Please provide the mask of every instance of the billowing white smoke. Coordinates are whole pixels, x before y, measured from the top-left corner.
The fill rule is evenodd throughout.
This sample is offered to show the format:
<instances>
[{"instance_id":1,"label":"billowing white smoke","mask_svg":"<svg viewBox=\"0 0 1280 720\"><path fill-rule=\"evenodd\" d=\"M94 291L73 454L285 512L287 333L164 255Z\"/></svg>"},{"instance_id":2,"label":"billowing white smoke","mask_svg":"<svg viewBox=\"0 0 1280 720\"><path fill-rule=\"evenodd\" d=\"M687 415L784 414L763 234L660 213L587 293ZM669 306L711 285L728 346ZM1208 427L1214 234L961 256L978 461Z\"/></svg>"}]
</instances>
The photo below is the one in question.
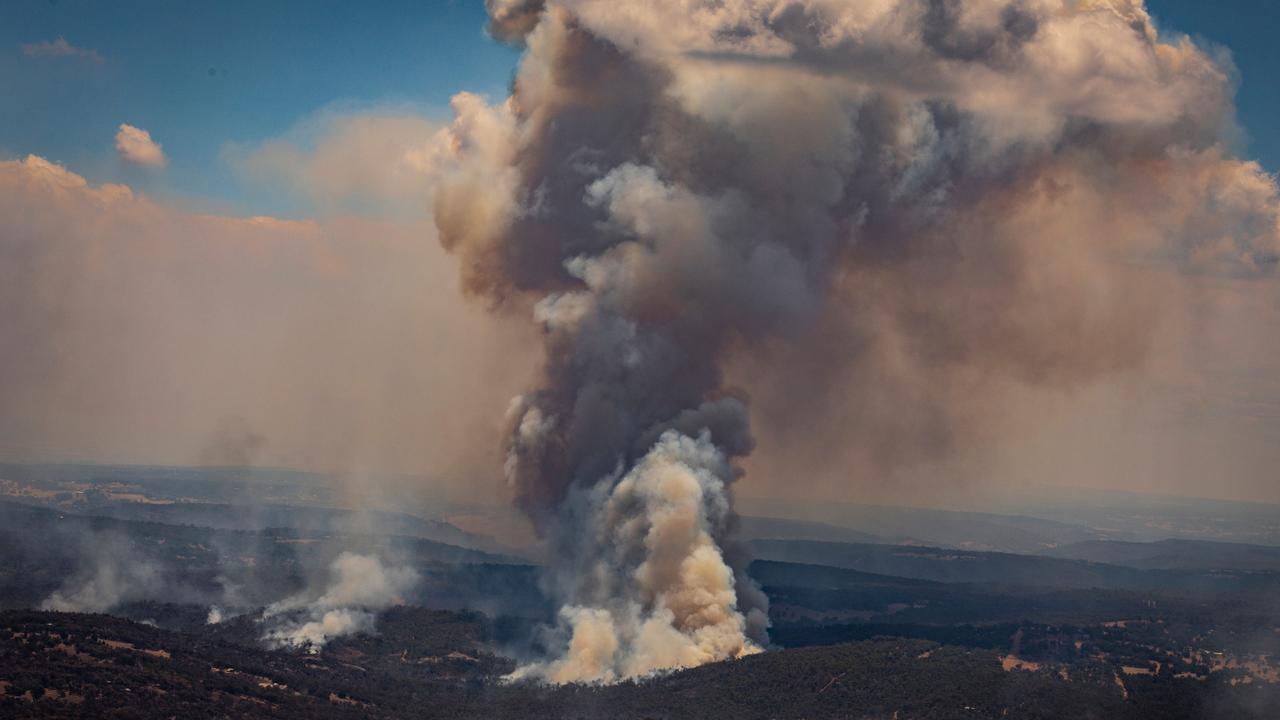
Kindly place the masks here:
<instances>
[{"instance_id":1,"label":"billowing white smoke","mask_svg":"<svg viewBox=\"0 0 1280 720\"><path fill-rule=\"evenodd\" d=\"M87 533L64 540L68 545L79 548L78 558L80 565L77 571L65 579L62 586L41 603L40 609L64 612L109 612L124 603L160 596L171 597L176 590L166 582L161 566L139 554L130 539L110 533Z\"/></svg>"},{"instance_id":2,"label":"billowing white smoke","mask_svg":"<svg viewBox=\"0 0 1280 720\"><path fill-rule=\"evenodd\" d=\"M587 604L566 606L560 613L571 635L565 656L553 662L520 667L514 677L538 676L556 682L614 679L644 675L659 669L696 666L707 662L759 652L761 648L745 637L747 620L737 608L733 570L727 565L714 538L723 534L730 510L725 486L732 470L704 432L697 440L668 430L644 458L615 483L597 485L598 496L591 498L595 526L589 540L606 550L586 572L609 581L590 587L591 595L577 598Z\"/></svg>"},{"instance_id":3,"label":"billowing white smoke","mask_svg":"<svg viewBox=\"0 0 1280 720\"><path fill-rule=\"evenodd\" d=\"M40 609L64 612L108 612L126 601L143 599L148 593L148 588L159 585L159 573L153 565L143 562L123 564L103 561L88 577L79 576L71 578L41 603Z\"/></svg>"},{"instance_id":4,"label":"billowing white smoke","mask_svg":"<svg viewBox=\"0 0 1280 720\"><path fill-rule=\"evenodd\" d=\"M744 655L766 644L766 604L731 543L730 483L755 443L746 418L746 394L726 380L726 370L752 366L749 387L777 454L796 458L790 474L839 460L876 474L947 452L998 410L1001 391L1015 385L1068 389L1140 366L1153 342L1163 294L1191 272L1253 277L1271 273L1280 255L1280 195L1272 178L1223 148L1232 126L1230 73L1188 41L1162 42L1140 0L489 0L494 35L527 48L510 99L495 106L466 93L453 100L457 117L440 146L451 148L455 163L435 192L435 218L443 245L461 258L465 288L502 309L531 313L544 330L545 361L541 383L512 406L506 468L518 502L553 545L553 580L564 606L564 654L520 673L553 681L609 680Z\"/></svg>"},{"instance_id":5,"label":"billowing white smoke","mask_svg":"<svg viewBox=\"0 0 1280 720\"><path fill-rule=\"evenodd\" d=\"M273 646L299 648L316 654L330 639L358 633L374 631L377 612L404 602L404 597L419 581L419 576L411 567L385 567L377 557L344 552L331 563L329 587L318 597L305 592L268 606L263 613L263 621L267 628L262 640Z\"/></svg>"}]
</instances>

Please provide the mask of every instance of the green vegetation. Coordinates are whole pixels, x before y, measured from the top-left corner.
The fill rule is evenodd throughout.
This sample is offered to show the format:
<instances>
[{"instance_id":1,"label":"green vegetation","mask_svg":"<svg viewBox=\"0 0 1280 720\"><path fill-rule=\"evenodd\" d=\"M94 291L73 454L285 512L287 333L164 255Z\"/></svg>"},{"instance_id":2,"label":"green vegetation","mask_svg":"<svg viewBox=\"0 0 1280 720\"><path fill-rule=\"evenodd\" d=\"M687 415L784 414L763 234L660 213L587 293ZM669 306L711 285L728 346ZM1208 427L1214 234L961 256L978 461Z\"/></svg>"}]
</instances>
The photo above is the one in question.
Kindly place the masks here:
<instances>
[{"instance_id":1,"label":"green vegetation","mask_svg":"<svg viewBox=\"0 0 1280 720\"><path fill-rule=\"evenodd\" d=\"M1176 677L1170 669L1148 676L1118 675L1112 663L1096 661L1053 672L1003 668L1001 651L943 645L923 640L886 639L773 652L616 686L547 687L499 682L514 664L494 654L487 621L477 614L398 608L380 617L380 634L337 641L317 655L265 651L236 641L223 629L181 634L106 616L13 611L0 614L0 714L6 717L472 718L608 719L757 718L1023 718L1112 720L1118 718L1271 718L1280 710L1280 692L1271 684L1231 684L1232 675L1199 680Z\"/></svg>"}]
</instances>

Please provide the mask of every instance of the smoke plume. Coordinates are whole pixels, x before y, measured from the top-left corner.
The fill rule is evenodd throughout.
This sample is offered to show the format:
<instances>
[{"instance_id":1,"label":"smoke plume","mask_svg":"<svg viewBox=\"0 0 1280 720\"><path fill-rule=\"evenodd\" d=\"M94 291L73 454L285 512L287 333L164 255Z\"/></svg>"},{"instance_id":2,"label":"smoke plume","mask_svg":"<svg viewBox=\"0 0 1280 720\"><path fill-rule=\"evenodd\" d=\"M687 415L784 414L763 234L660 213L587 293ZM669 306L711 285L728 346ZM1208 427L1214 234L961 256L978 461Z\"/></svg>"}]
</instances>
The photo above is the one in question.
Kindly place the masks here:
<instances>
[{"instance_id":1,"label":"smoke plume","mask_svg":"<svg viewBox=\"0 0 1280 720\"><path fill-rule=\"evenodd\" d=\"M64 532L58 539L62 548L71 549L77 567L51 595L41 603L40 609L64 612L108 612L127 602L162 597L182 597L182 590L167 579L163 567L143 556L128 537L112 532L91 532L68 534Z\"/></svg>"},{"instance_id":2,"label":"smoke plume","mask_svg":"<svg viewBox=\"0 0 1280 720\"><path fill-rule=\"evenodd\" d=\"M1230 69L1185 39L1162 39L1139 0L901 0L863 4L831 0L490 0L493 34L527 48L509 99L495 106L467 93L454 98L456 120L447 133L455 164L436 189L435 219L443 246L461 259L464 288L502 310L531 313L544 332L542 380L511 405L505 472L520 505L551 541L566 636L562 656L520 672L553 681L604 681L749 654L765 644L765 604L729 545L734 464L754 449L745 411L751 395L771 446L774 472L806 473L821 461L878 473L946 454L1001 415L1002 401L1013 388L1067 390L1142 366L1162 323L1162 294L1194 274L1250 278L1271 274L1280 251L1280 204L1274 179L1223 146L1234 132Z\"/></svg>"},{"instance_id":3,"label":"smoke plume","mask_svg":"<svg viewBox=\"0 0 1280 720\"><path fill-rule=\"evenodd\" d=\"M262 639L271 646L304 649L315 654L331 639L374 630L376 612L404 603L404 596L418 584L420 577L411 567L385 567L377 557L344 552L331 563L329 584L320 596L305 592L270 605L263 612L263 622L268 626ZM221 613L216 621L211 611L209 623L221 621Z\"/></svg>"}]
</instances>

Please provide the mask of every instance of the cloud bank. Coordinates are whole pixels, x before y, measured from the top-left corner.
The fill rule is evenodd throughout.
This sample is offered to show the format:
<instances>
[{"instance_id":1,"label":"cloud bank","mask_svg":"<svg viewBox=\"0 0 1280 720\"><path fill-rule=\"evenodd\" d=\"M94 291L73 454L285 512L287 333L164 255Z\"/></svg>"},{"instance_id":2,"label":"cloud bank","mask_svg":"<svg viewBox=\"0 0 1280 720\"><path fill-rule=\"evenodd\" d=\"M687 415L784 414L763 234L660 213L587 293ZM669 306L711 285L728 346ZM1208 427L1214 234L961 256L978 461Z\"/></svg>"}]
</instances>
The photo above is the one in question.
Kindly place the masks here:
<instances>
[{"instance_id":1,"label":"cloud bank","mask_svg":"<svg viewBox=\"0 0 1280 720\"><path fill-rule=\"evenodd\" d=\"M119 183L95 185L63 167L33 156L0 164L0 343L0 452L12 459L286 465L364 477L380 473L430 474L436 491L490 497L499 482L501 460L493 457L502 410L533 364L521 351L527 336L461 301L451 265L432 240L430 224L420 219L396 224L351 218L305 221L199 213L169 206Z\"/></svg>"}]
</instances>

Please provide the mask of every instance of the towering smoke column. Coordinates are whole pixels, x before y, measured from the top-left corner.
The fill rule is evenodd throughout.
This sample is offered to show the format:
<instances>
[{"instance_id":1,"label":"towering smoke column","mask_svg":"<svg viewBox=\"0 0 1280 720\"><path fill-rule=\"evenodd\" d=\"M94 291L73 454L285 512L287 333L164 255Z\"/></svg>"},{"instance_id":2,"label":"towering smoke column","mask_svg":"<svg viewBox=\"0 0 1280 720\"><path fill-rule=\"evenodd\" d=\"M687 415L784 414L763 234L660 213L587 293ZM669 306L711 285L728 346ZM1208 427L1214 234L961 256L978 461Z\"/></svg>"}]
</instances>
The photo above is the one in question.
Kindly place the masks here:
<instances>
[{"instance_id":1,"label":"towering smoke column","mask_svg":"<svg viewBox=\"0 0 1280 720\"><path fill-rule=\"evenodd\" d=\"M563 595L564 655L520 672L553 681L610 680L750 654L766 644L766 604L729 544L734 463L753 449L744 393L727 386L724 368L744 360L777 368L761 384L795 389L792 399L762 419L780 435L832 434L821 414L805 417L832 378L854 377L868 400L843 399L868 417L890 419L897 436L868 453L883 458L937 444L973 414L959 405L999 376L1030 384L1072 385L1140 364L1159 308L1145 291L1162 285L1150 276L1192 272L1267 273L1280 247L1275 183L1255 165L1230 159L1219 144L1232 123L1229 73L1188 42L1162 43L1138 0L906 0L871 2L823 0L489 0L494 36L527 48L510 99L497 107L466 93L455 98L456 121L442 139L455 164L437 189L435 217L444 247L461 257L466 288L501 309L530 312L545 331L542 383L511 405L506 470L520 505L553 544L555 587Z\"/></svg>"}]
</instances>

